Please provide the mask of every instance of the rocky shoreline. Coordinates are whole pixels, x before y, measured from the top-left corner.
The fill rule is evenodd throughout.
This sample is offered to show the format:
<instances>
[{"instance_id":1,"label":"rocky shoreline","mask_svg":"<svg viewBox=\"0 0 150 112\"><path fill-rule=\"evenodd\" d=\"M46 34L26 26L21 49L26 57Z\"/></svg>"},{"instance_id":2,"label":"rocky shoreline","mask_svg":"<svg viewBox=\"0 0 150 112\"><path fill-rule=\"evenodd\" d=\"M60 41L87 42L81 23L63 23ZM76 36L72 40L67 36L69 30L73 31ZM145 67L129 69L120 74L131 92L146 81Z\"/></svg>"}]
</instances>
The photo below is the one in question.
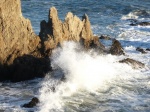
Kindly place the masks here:
<instances>
[{"instance_id":1,"label":"rocky shoreline","mask_svg":"<svg viewBox=\"0 0 150 112\"><path fill-rule=\"evenodd\" d=\"M92 31L90 22L88 16L85 14L83 15L82 20L70 12L68 12L63 23L59 18L57 10L55 7L50 8L49 15L49 19L47 23L44 19L41 23L40 29L39 36L35 34L33 30L31 25L30 20L26 19L22 16L21 8L21 4L20 0L1 0L0 5L0 81L11 80L9 81L15 82L32 79L36 77L44 77L46 73L52 70L50 63L50 57L52 53L52 50L62 45L63 41L74 41L79 43L87 50L93 48L103 53L109 53L113 55L125 55L123 48L118 40L105 37L106 36L97 37L99 36L94 36ZM104 45L100 41L99 39L105 39L112 40L112 45L109 50L106 50ZM131 63L134 60L126 60ZM139 64L138 62L134 62L134 64ZM122 63L126 63L125 61L121 61ZM141 62L140 65L144 66Z\"/></svg>"}]
</instances>

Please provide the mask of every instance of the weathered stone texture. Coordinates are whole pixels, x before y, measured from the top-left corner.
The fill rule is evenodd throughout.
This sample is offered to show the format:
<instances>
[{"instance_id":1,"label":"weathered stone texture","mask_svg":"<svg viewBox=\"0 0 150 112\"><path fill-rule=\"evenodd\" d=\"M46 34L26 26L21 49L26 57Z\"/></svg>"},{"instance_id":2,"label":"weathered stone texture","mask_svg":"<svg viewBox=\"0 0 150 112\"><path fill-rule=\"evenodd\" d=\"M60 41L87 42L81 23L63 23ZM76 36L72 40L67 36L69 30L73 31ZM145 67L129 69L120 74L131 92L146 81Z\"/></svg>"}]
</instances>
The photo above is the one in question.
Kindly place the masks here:
<instances>
[{"instance_id":1,"label":"weathered stone texture","mask_svg":"<svg viewBox=\"0 0 150 112\"><path fill-rule=\"evenodd\" d=\"M76 16L74 15L70 12L68 12L63 23L58 17L57 11L55 7L52 7L49 12L49 20L47 24L46 21L42 21L41 24L41 29L40 34L41 40L44 40L43 45L45 49L43 50L44 54L49 53L46 55L50 55L50 51L56 47L56 46L61 45L63 41L69 41L82 42L82 44L86 47L84 48L89 48L94 45L99 47L100 48L102 44L100 44L99 39L98 39L94 36L93 35L91 28L90 22L88 16L85 14L82 19L82 20ZM102 47L104 47L103 45Z\"/></svg>"},{"instance_id":2,"label":"weathered stone texture","mask_svg":"<svg viewBox=\"0 0 150 112\"><path fill-rule=\"evenodd\" d=\"M25 54L29 54L35 51L36 50L38 45L39 45L40 39L37 35L33 32L31 24L29 20L24 18L22 15L21 10L20 0L1 0L0 5L0 63L3 64L12 64L14 59Z\"/></svg>"}]
</instances>

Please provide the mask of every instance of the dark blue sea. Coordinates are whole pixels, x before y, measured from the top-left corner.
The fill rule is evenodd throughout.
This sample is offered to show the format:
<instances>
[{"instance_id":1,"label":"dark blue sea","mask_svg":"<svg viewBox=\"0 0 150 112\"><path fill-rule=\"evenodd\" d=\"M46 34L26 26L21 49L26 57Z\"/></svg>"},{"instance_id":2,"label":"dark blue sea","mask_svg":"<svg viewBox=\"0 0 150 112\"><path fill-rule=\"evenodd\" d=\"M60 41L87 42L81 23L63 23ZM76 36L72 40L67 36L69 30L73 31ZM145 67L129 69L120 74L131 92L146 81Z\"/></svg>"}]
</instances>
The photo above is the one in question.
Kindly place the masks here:
<instances>
[{"instance_id":1,"label":"dark blue sea","mask_svg":"<svg viewBox=\"0 0 150 112\"><path fill-rule=\"evenodd\" d=\"M15 83L6 82L4 83L0 83L0 112L71 112L150 112L150 50L146 54L142 54L135 49L140 46L144 49L150 48L150 26L131 26L130 24L135 22L150 22L150 0L21 0L22 10L23 16L31 20L32 26L36 34L38 35L40 30L40 22L44 20L48 21L49 10L53 5L57 8L59 17L63 22L67 12L71 12L76 15L81 19L85 12L89 17L94 35L109 35L110 37L118 39L121 43L127 55L123 56L101 55L93 51L89 52L75 52L79 47L75 42L68 42L64 43L64 47L60 49L55 49L51 58L54 71L47 74L45 78L40 78L32 80ZM130 65L118 63L118 61L125 58L131 58L139 61L145 63L146 67L142 69L132 69ZM38 97L40 102L35 108L23 108L22 105L30 101L34 97ZM59 81L59 76L63 74L67 77L65 82ZM109 41L103 44L110 45ZM55 93L51 88L55 87Z\"/></svg>"}]
</instances>

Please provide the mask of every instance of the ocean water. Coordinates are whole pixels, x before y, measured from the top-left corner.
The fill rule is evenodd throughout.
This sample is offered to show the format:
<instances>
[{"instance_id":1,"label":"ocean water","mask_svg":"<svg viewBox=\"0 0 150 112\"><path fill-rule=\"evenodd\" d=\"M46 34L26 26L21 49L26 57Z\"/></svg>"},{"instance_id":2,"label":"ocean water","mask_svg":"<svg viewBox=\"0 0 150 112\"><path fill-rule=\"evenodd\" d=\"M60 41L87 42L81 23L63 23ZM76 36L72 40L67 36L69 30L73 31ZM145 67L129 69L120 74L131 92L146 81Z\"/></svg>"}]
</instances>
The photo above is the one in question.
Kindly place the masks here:
<instances>
[{"instance_id":1,"label":"ocean water","mask_svg":"<svg viewBox=\"0 0 150 112\"><path fill-rule=\"evenodd\" d=\"M147 51L147 54L142 54L136 50L137 47L150 48L150 26L129 26L135 20L142 22L150 22L150 0L86 0L25 0L21 0L22 4L22 9L23 15L31 20L34 31L38 34L40 30L40 21L44 20L48 20L49 7L55 6L58 10L59 17L63 22L66 13L70 11L81 18L84 13L88 14L94 34L99 36L103 34L110 35L111 37L119 40L123 46L127 55L125 56L117 56L97 54L95 51L88 51L88 52L80 50L81 46L73 42L65 42L62 48L55 49L51 58L54 71L47 74L45 78L40 78L32 80L15 83L5 82L0 84L0 111L9 112L150 112L150 51ZM129 65L118 63L118 61L128 57L145 63L146 67L138 70L132 69ZM22 105L30 101L34 97L38 97L40 102L35 108L23 108ZM65 75L65 81L59 80ZM112 44L108 42L103 44Z\"/></svg>"}]
</instances>

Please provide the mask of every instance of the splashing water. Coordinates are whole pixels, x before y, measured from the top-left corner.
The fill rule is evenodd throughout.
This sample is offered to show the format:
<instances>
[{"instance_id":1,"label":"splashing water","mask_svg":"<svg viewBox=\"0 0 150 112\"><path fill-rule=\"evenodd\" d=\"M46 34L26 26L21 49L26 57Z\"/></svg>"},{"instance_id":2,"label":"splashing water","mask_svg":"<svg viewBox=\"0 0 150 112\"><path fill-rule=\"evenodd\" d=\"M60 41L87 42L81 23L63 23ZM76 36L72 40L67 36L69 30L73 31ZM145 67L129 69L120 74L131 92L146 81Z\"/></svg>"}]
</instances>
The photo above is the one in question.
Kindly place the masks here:
<instances>
[{"instance_id":1,"label":"splashing water","mask_svg":"<svg viewBox=\"0 0 150 112\"><path fill-rule=\"evenodd\" d=\"M52 64L53 68L62 70L60 74L64 74L65 79L64 83L62 80L61 82L59 78L48 78L42 83L42 87L40 91L40 112L56 112L67 111L66 108L66 102L68 102L68 98L72 97L76 94L80 93L80 92L84 94L91 93L96 94L99 90L101 94L101 92L109 90L110 86L120 83L135 79L134 78L134 77L138 77L140 76L140 72L132 69L131 67L125 64L118 63L118 60L122 58L110 55L104 55L98 54L94 51L84 51L79 49L82 49L79 45L73 42L65 42L62 48L60 48L56 49L53 53L52 60ZM81 104L85 101L79 101L78 100L76 109L79 108L80 102ZM119 91L121 92L121 90L117 91L115 94L119 93ZM71 102L73 102L72 99Z\"/></svg>"}]
</instances>

